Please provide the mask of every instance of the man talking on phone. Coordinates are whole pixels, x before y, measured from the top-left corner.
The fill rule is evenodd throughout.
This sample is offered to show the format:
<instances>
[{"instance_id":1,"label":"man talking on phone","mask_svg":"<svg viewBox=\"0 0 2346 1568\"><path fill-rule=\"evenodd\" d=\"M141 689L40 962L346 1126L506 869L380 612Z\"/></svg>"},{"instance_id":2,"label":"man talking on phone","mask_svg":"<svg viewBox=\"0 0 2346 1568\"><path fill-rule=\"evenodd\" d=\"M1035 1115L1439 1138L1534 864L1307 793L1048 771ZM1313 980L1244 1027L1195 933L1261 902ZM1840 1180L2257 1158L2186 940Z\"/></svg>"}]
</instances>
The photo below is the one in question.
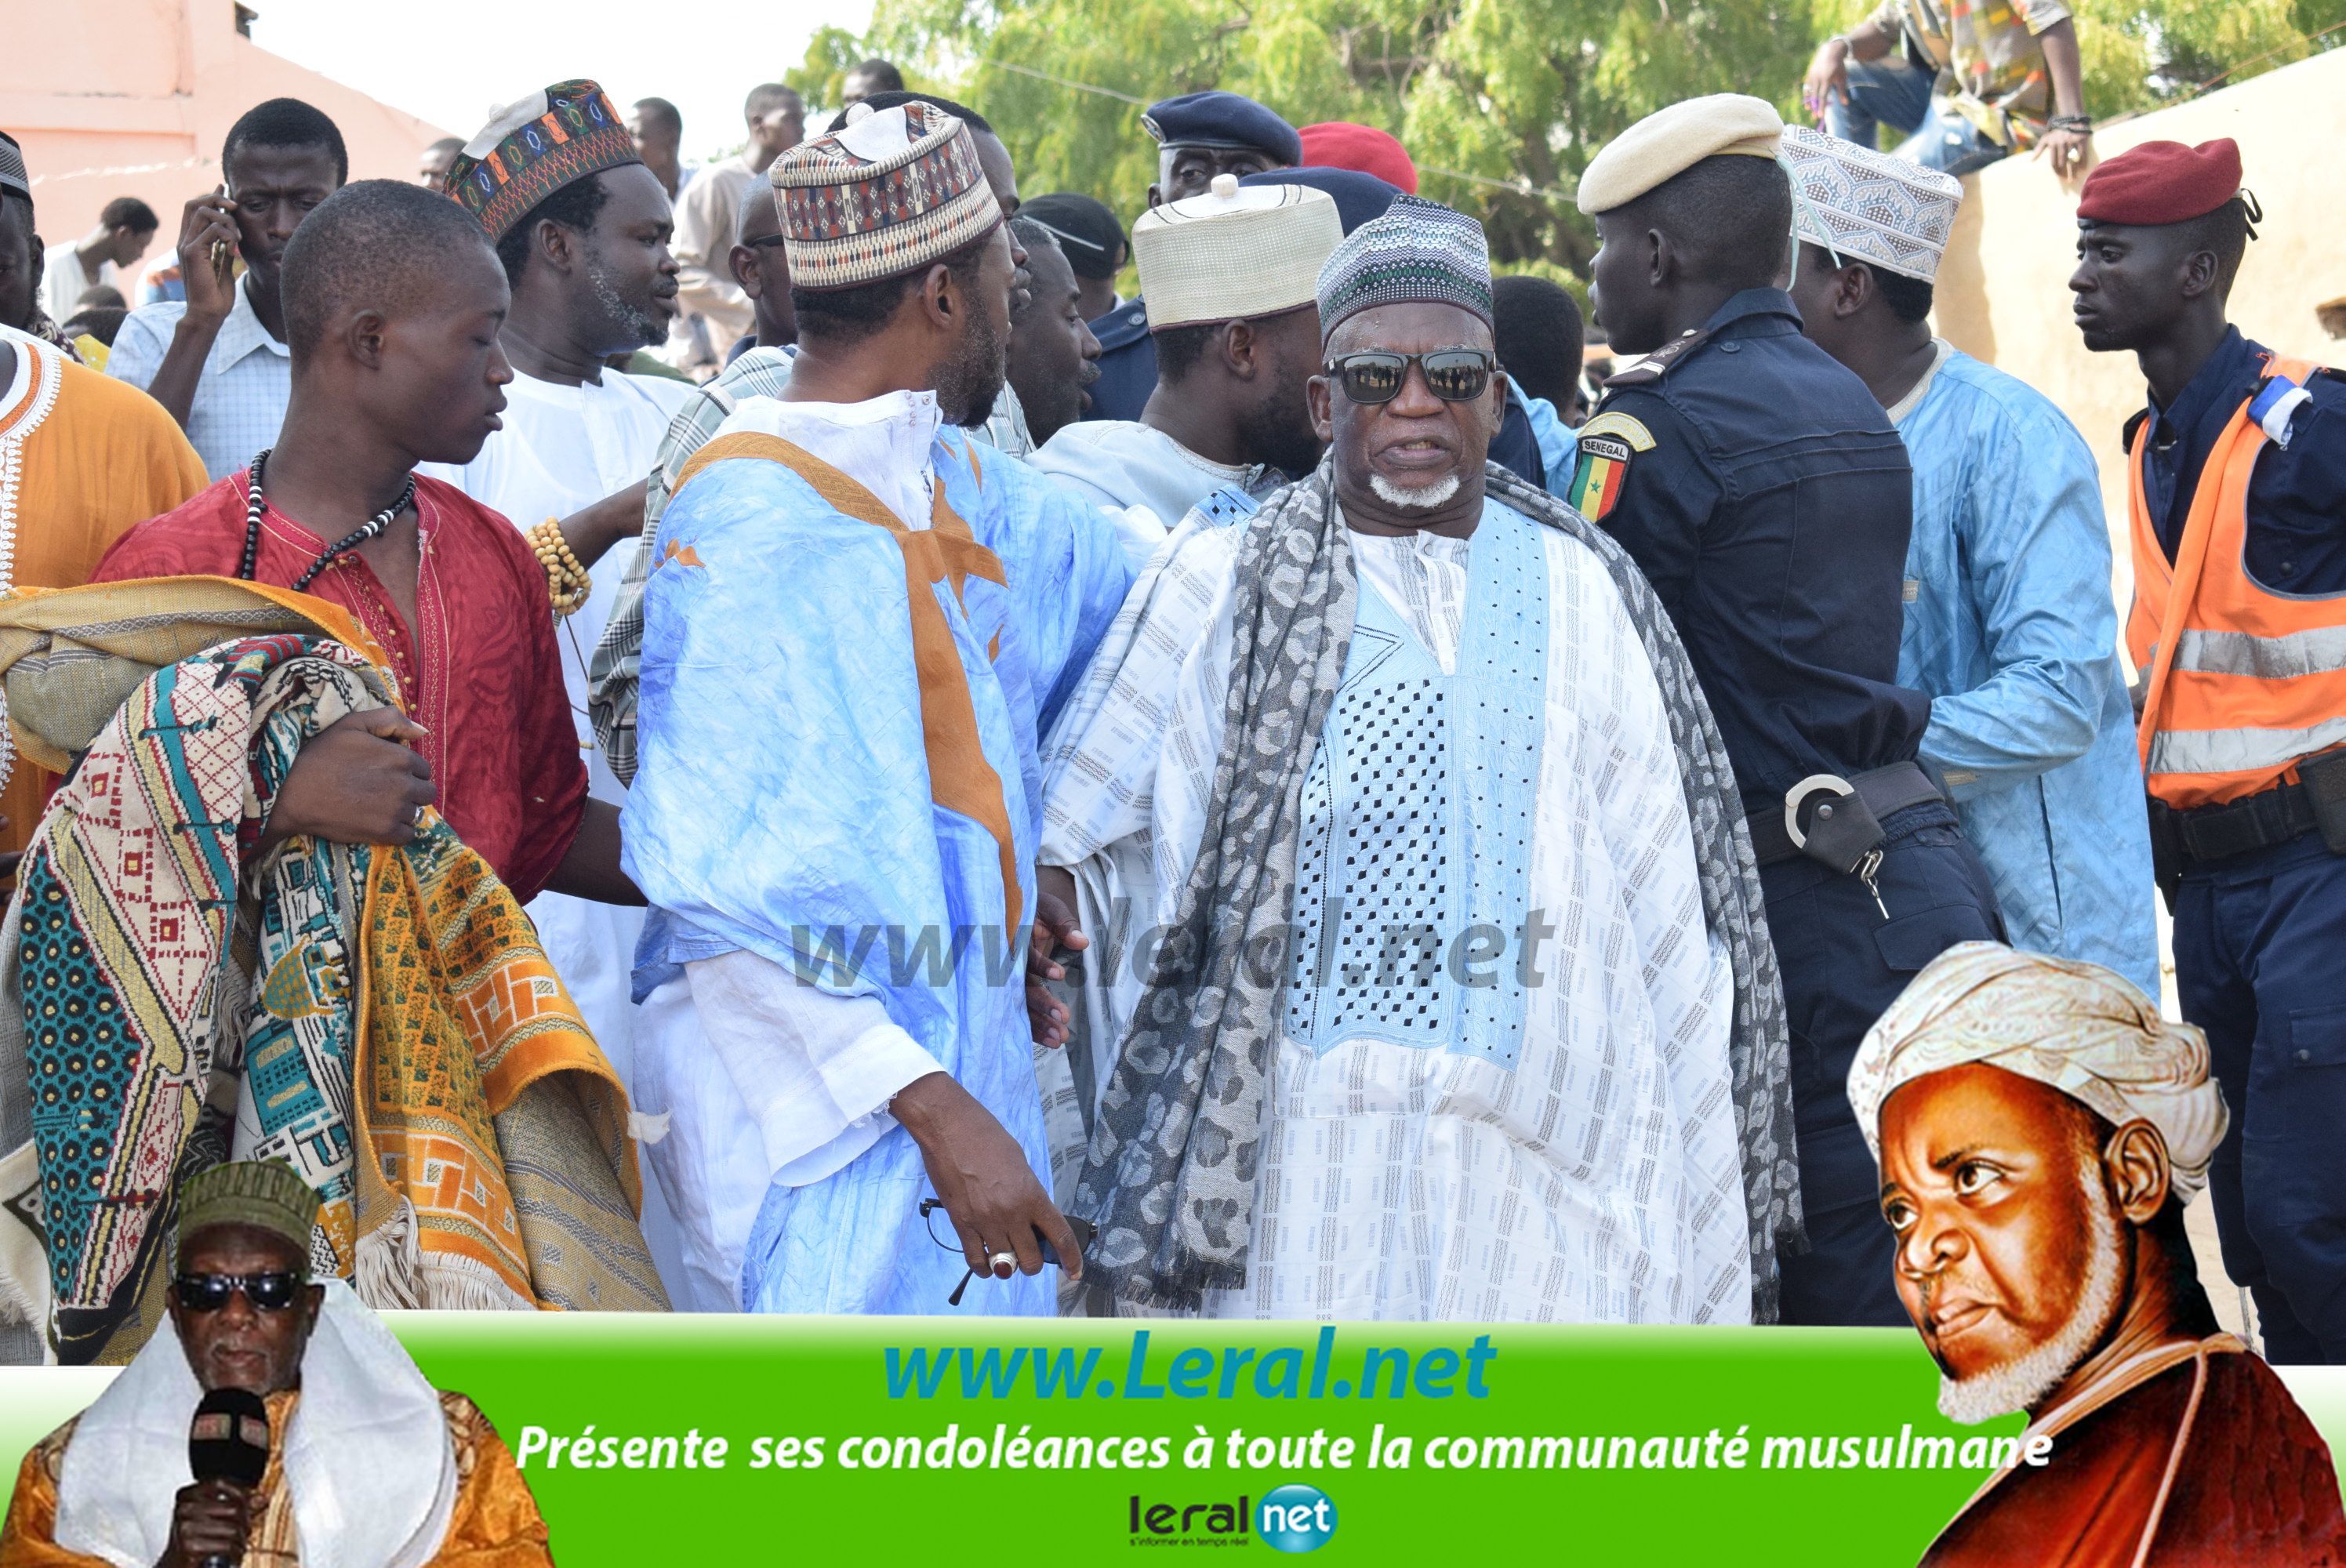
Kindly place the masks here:
<instances>
[{"instance_id":1,"label":"man talking on phone","mask_svg":"<svg viewBox=\"0 0 2346 1568\"><path fill-rule=\"evenodd\" d=\"M145 389L178 420L215 482L242 470L276 440L291 394L291 361L280 290L280 260L298 224L348 178L348 155L340 130L323 112L298 99L278 97L251 108L230 127L221 152L222 186L187 203L177 249L187 299L143 306L125 319L107 363L107 374Z\"/></svg>"},{"instance_id":2,"label":"man talking on phone","mask_svg":"<svg viewBox=\"0 0 2346 1568\"><path fill-rule=\"evenodd\" d=\"M23 1461L0 1540L0 1568L155 1563L159 1568L535 1568L551 1563L546 1525L505 1443L468 1398L432 1388L396 1339L339 1279L311 1282L311 1260L323 1245L317 1196L301 1176L280 1161L240 1161L209 1167L183 1186L174 1282L165 1295L174 1334L156 1334L90 1409L36 1444Z\"/></svg>"}]
</instances>

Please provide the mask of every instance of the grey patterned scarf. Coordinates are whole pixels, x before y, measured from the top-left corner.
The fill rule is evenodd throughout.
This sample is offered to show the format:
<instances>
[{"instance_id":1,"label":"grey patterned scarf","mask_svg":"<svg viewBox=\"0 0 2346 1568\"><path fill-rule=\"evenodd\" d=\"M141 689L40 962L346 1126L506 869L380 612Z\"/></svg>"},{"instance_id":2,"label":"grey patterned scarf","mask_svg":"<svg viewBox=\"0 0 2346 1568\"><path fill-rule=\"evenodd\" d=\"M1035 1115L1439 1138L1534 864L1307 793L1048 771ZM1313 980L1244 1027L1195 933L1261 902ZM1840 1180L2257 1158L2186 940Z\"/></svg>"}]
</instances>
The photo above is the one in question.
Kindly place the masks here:
<instances>
[{"instance_id":1,"label":"grey patterned scarf","mask_svg":"<svg viewBox=\"0 0 2346 1568\"><path fill-rule=\"evenodd\" d=\"M1221 746L1196 861L1103 1095L1073 1207L1100 1226L1089 1261L1117 1301L1146 1309L1195 1311L1209 1289L1239 1288L1246 1278L1261 1134L1287 965L1260 961L1268 944L1283 941L1293 894L1303 785L1346 661L1358 594L1355 570L1327 461L1315 474L1274 496L1247 527L1234 587L1231 680ZM1777 1248L1801 1236L1785 1007L1731 766L1687 655L1651 588L1620 546L1564 504L1494 464L1486 469L1486 494L1583 543L1606 565L1638 630L1664 698L1689 807L1706 922L1729 950L1736 994L1729 1056L1749 1224L1756 1322L1777 1317Z\"/></svg>"}]
</instances>

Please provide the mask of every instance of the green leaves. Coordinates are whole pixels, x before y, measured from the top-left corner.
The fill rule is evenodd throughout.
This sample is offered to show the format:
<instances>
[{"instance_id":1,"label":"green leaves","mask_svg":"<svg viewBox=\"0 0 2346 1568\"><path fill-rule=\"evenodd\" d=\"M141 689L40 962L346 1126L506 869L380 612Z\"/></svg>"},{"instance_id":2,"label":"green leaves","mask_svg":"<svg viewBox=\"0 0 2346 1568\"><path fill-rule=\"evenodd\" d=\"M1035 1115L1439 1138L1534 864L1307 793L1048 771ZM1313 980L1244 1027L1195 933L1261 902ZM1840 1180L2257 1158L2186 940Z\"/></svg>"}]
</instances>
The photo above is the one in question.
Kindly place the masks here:
<instances>
[{"instance_id":1,"label":"green leaves","mask_svg":"<svg viewBox=\"0 0 2346 1568\"><path fill-rule=\"evenodd\" d=\"M868 38L823 28L790 82L818 103L834 103L845 68L872 52L900 60L920 79L980 108L1005 138L1028 193L1073 188L1100 197L1129 222L1157 176L1156 148L1138 123L1146 102L1216 86L1270 102L1297 126L1334 118L1376 125L1399 136L1420 167L1423 192L1481 218L1501 266L1586 274L1595 233L1571 200L1577 176L1605 142L1644 115L1689 96L1730 91L1755 93L1798 115L1800 84L1817 42L1871 13L1869 0L882 0ZM2312 51L2305 33L2333 19L2311 15L2335 0L2068 0L2077 15L2091 110L2101 117L2171 101L2227 67L2249 75Z\"/></svg>"}]
</instances>

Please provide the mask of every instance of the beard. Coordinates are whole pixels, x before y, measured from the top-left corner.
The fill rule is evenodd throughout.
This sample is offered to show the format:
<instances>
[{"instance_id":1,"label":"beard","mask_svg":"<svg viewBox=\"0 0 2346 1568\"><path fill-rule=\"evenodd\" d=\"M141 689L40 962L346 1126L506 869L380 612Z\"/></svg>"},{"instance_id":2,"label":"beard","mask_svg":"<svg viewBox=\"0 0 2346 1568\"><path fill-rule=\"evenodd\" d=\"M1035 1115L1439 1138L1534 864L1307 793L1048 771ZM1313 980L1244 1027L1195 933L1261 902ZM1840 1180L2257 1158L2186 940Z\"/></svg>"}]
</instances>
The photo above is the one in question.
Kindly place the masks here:
<instances>
[{"instance_id":1,"label":"beard","mask_svg":"<svg viewBox=\"0 0 2346 1568\"><path fill-rule=\"evenodd\" d=\"M597 256L589 255L586 268L586 279L609 329L609 341L627 349L649 348L666 341L668 331L667 321L646 304L634 303L624 297L614 281L610 269Z\"/></svg>"},{"instance_id":2,"label":"beard","mask_svg":"<svg viewBox=\"0 0 2346 1568\"><path fill-rule=\"evenodd\" d=\"M1254 456L1292 479L1300 479L1317 469L1326 448L1312 427L1304 389L1300 382L1293 387L1276 389L1254 408L1252 420Z\"/></svg>"},{"instance_id":3,"label":"beard","mask_svg":"<svg viewBox=\"0 0 2346 1568\"><path fill-rule=\"evenodd\" d=\"M972 313L968 331L955 351L937 370L935 390L942 415L947 423L965 429L975 429L986 423L1006 380L1006 339L983 313Z\"/></svg>"},{"instance_id":4,"label":"beard","mask_svg":"<svg viewBox=\"0 0 2346 1568\"><path fill-rule=\"evenodd\" d=\"M1943 1415L1962 1424L1976 1424L2013 1412L2033 1409L2095 1350L2116 1323L2121 1308L2125 1271L2124 1224L2103 1189L2098 1157L2089 1155L2081 1159L2078 1177L2089 1192L2087 1249L2082 1288L2073 1312L2050 1339L2034 1349L1964 1380L1943 1376L1938 1403Z\"/></svg>"},{"instance_id":5,"label":"beard","mask_svg":"<svg viewBox=\"0 0 2346 1568\"><path fill-rule=\"evenodd\" d=\"M1370 490L1385 504L1402 510L1428 511L1443 506L1456 495L1461 487L1461 477L1454 470L1429 485L1405 489L1390 482L1382 474L1371 473Z\"/></svg>"}]
</instances>

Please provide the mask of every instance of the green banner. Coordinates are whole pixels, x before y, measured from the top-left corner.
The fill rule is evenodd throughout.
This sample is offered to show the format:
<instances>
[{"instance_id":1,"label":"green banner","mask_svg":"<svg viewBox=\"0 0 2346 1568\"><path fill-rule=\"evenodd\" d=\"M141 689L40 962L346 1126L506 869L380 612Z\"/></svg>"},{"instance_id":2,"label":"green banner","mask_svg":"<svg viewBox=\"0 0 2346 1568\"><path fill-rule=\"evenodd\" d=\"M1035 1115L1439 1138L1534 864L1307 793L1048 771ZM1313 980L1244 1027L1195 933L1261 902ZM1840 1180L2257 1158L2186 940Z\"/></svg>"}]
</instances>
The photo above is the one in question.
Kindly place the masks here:
<instances>
[{"instance_id":1,"label":"green banner","mask_svg":"<svg viewBox=\"0 0 2346 1568\"><path fill-rule=\"evenodd\" d=\"M1959 1427L1935 1413L1937 1372L1911 1332L1841 1330L1571 1329L938 1319L860 1320L388 1314L432 1382L469 1394L495 1420L537 1495L563 1568L676 1562L835 1561L848 1552L967 1563L1057 1562L1128 1548L1321 1552L1329 1561L1423 1564L1461 1550L1519 1547L1549 1563L1909 1563L2017 1441L2020 1420ZM109 1374L78 1369L0 1370L0 1452L12 1474L25 1448L95 1398ZM2346 1445L2346 1370L2290 1369L2289 1383L2333 1447Z\"/></svg>"}]
</instances>

